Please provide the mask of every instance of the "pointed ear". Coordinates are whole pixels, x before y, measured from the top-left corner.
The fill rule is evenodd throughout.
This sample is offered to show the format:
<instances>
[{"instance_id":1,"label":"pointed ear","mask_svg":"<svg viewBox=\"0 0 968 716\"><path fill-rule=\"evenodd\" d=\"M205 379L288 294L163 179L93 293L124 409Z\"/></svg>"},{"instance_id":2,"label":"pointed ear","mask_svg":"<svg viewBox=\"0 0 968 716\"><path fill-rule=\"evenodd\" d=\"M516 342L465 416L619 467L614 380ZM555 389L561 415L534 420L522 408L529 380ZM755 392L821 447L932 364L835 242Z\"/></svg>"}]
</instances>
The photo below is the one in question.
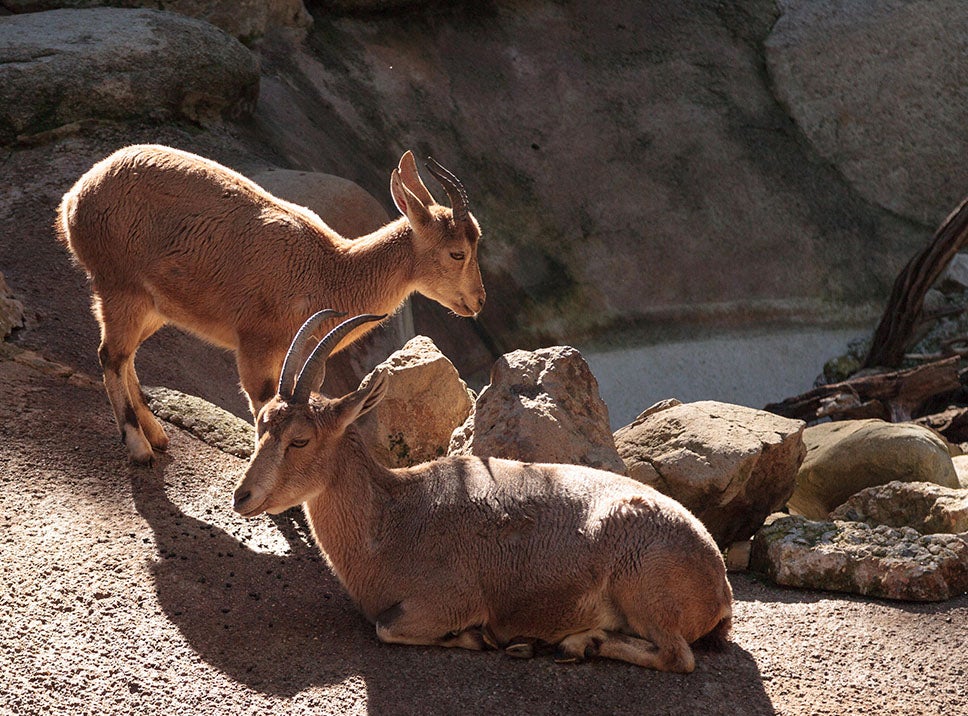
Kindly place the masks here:
<instances>
[{"instance_id":1,"label":"pointed ear","mask_svg":"<svg viewBox=\"0 0 968 716\"><path fill-rule=\"evenodd\" d=\"M391 195L396 206L400 213L409 219L412 225L416 223L426 223L431 217L428 209L429 203L423 201L405 184L400 167L392 171L390 182ZM430 203L434 203L431 197Z\"/></svg>"},{"instance_id":2,"label":"pointed ear","mask_svg":"<svg viewBox=\"0 0 968 716\"><path fill-rule=\"evenodd\" d=\"M419 174L414 156L412 152L408 149L401 158L398 167L404 185L426 206L436 203L432 195L422 181Z\"/></svg>"},{"instance_id":3,"label":"pointed ear","mask_svg":"<svg viewBox=\"0 0 968 716\"><path fill-rule=\"evenodd\" d=\"M341 430L345 430L348 426L377 406L385 397L389 383L386 371L373 374L369 384L339 399L339 403L336 409Z\"/></svg>"}]
</instances>

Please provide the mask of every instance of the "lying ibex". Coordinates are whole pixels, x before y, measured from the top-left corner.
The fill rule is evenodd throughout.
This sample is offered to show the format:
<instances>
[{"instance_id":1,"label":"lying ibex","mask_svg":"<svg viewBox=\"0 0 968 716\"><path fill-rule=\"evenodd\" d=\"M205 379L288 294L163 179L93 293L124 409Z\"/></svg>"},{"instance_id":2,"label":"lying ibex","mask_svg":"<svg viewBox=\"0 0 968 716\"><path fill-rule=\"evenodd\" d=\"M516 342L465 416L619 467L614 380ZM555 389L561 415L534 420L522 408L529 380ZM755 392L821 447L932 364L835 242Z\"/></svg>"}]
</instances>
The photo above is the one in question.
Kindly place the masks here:
<instances>
[{"instance_id":1,"label":"lying ibex","mask_svg":"<svg viewBox=\"0 0 968 716\"><path fill-rule=\"evenodd\" d=\"M351 241L337 234L312 211L277 198L239 174L202 157L163 146L142 145L123 148L90 168L62 198L56 224L59 235L92 279L93 309L101 328L100 360L106 389L125 445L133 462L151 462L153 449L165 450L169 438L146 405L133 363L138 346L169 321L217 345L235 350L240 379L254 415L273 396L286 350L297 328L313 313L326 306L348 312L394 313L413 291L435 300L462 317L477 316L486 300L476 254L481 230L469 210L464 186L449 172L431 159L426 168L442 183L453 208L439 207L420 178L411 152L405 153L389 179L393 200L403 216L373 233ZM363 327L342 339L340 349L371 328Z\"/></svg>"},{"instance_id":2,"label":"lying ibex","mask_svg":"<svg viewBox=\"0 0 968 716\"><path fill-rule=\"evenodd\" d=\"M351 330L380 316L358 316L335 327L316 348L297 377L291 361L281 377L277 396L263 407L257 419L258 447L234 495L234 509L246 517L282 511L303 502L313 533L338 578L384 642L473 648L502 647L513 656L530 656L537 645L557 645L559 661L576 661L595 654L662 670L690 672L696 662L689 644L701 638L722 645L730 629L732 596L721 554L704 526L680 504L645 485L611 473L575 465L531 464L492 458L453 457L402 469L387 469L373 459L353 423L381 401L388 385L382 372L354 392L334 400L310 394L322 384L327 354ZM302 337L297 335L289 355L300 355Z\"/></svg>"}]
</instances>

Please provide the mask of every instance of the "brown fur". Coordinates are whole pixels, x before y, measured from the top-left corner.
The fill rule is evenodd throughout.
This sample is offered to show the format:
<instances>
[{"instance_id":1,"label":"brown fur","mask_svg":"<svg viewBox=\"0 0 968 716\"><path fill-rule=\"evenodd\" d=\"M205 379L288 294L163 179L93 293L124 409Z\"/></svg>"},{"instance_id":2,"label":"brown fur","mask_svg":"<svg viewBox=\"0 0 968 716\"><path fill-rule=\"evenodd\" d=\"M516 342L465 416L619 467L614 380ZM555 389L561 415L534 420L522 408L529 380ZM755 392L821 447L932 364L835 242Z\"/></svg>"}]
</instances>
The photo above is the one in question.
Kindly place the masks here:
<instances>
[{"instance_id":1,"label":"brown fur","mask_svg":"<svg viewBox=\"0 0 968 716\"><path fill-rule=\"evenodd\" d=\"M303 503L316 539L339 579L385 642L455 646L472 649L502 646L513 656L530 656L542 644L556 645L560 661L576 661L595 654L662 670L690 672L695 662L689 644L709 634L721 640L728 632L732 596L721 554L704 526L677 502L633 480L607 472L574 465L529 464L493 458L453 457L394 471L375 462L352 423L378 403L385 393L386 380L382 373L361 389L335 400L315 396L308 404L291 404L277 396L259 413L257 450L235 493L235 510L248 517Z\"/></svg>"},{"instance_id":2,"label":"brown fur","mask_svg":"<svg viewBox=\"0 0 968 716\"><path fill-rule=\"evenodd\" d=\"M412 292L420 292L465 317L479 313L485 297L477 259L479 228L473 217L455 223L451 209L436 204L419 177L412 153L406 152L391 176L391 193L403 216L370 235L353 240L338 235L308 209L278 199L244 177L210 160L163 146L139 145L123 148L92 167L62 198L56 224L59 236L91 277L94 312L101 326L101 359L106 387L125 444L135 462L151 462L153 450L167 447L167 435L144 403L133 361L139 344L167 323L172 323L215 344L236 351L240 379L255 417L277 383L286 348L297 328L313 313L325 307L352 313L393 314ZM373 327L365 326L345 337L342 348ZM138 419L132 426L124 421L132 411Z\"/></svg>"}]
</instances>

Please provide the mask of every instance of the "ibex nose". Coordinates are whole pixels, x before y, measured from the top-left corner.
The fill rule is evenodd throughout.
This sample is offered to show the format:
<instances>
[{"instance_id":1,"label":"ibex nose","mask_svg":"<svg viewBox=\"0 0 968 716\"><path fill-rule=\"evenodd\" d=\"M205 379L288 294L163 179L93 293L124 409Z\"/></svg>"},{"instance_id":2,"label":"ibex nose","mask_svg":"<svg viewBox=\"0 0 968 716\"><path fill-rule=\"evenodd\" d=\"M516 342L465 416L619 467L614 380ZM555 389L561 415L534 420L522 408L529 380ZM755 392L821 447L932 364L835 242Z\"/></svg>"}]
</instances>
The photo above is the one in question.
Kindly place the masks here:
<instances>
[{"instance_id":1,"label":"ibex nose","mask_svg":"<svg viewBox=\"0 0 968 716\"><path fill-rule=\"evenodd\" d=\"M234 496L233 507L235 511L240 512L244 510L246 504L250 499L252 495L251 490L246 488L244 489L241 487L235 491Z\"/></svg>"},{"instance_id":2,"label":"ibex nose","mask_svg":"<svg viewBox=\"0 0 968 716\"><path fill-rule=\"evenodd\" d=\"M483 308L485 303L486 295L485 291L482 289L477 299L477 305L474 312L479 314Z\"/></svg>"}]
</instances>

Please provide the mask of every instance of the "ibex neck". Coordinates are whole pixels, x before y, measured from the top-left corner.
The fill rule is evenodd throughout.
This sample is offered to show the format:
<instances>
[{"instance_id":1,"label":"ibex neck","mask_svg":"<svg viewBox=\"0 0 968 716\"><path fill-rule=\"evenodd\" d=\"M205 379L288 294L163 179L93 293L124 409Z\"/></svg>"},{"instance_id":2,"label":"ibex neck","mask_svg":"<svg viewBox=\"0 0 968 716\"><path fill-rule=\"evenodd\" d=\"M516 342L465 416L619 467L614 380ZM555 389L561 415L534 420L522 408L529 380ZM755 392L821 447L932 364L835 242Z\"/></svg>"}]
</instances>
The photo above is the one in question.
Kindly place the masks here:
<instances>
[{"instance_id":1,"label":"ibex neck","mask_svg":"<svg viewBox=\"0 0 968 716\"><path fill-rule=\"evenodd\" d=\"M325 554L337 576L357 602L362 590L374 578L373 565L370 555L381 510L380 499L386 485L396 479L394 474L373 459L358 433L351 427L339 448L339 452L325 468L330 477L327 487L306 504L306 514L317 542Z\"/></svg>"},{"instance_id":2,"label":"ibex neck","mask_svg":"<svg viewBox=\"0 0 968 716\"><path fill-rule=\"evenodd\" d=\"M415 253L412 228L406 218L401 218L364 237L341 241L337 260L337 272L347 278L347 284L357 289L345 299L359 305L340 306L344 311L365 310L371 313L393 313L406 298L416 290L415 276L417 263Z\"/></svg>"}]
</instances>

